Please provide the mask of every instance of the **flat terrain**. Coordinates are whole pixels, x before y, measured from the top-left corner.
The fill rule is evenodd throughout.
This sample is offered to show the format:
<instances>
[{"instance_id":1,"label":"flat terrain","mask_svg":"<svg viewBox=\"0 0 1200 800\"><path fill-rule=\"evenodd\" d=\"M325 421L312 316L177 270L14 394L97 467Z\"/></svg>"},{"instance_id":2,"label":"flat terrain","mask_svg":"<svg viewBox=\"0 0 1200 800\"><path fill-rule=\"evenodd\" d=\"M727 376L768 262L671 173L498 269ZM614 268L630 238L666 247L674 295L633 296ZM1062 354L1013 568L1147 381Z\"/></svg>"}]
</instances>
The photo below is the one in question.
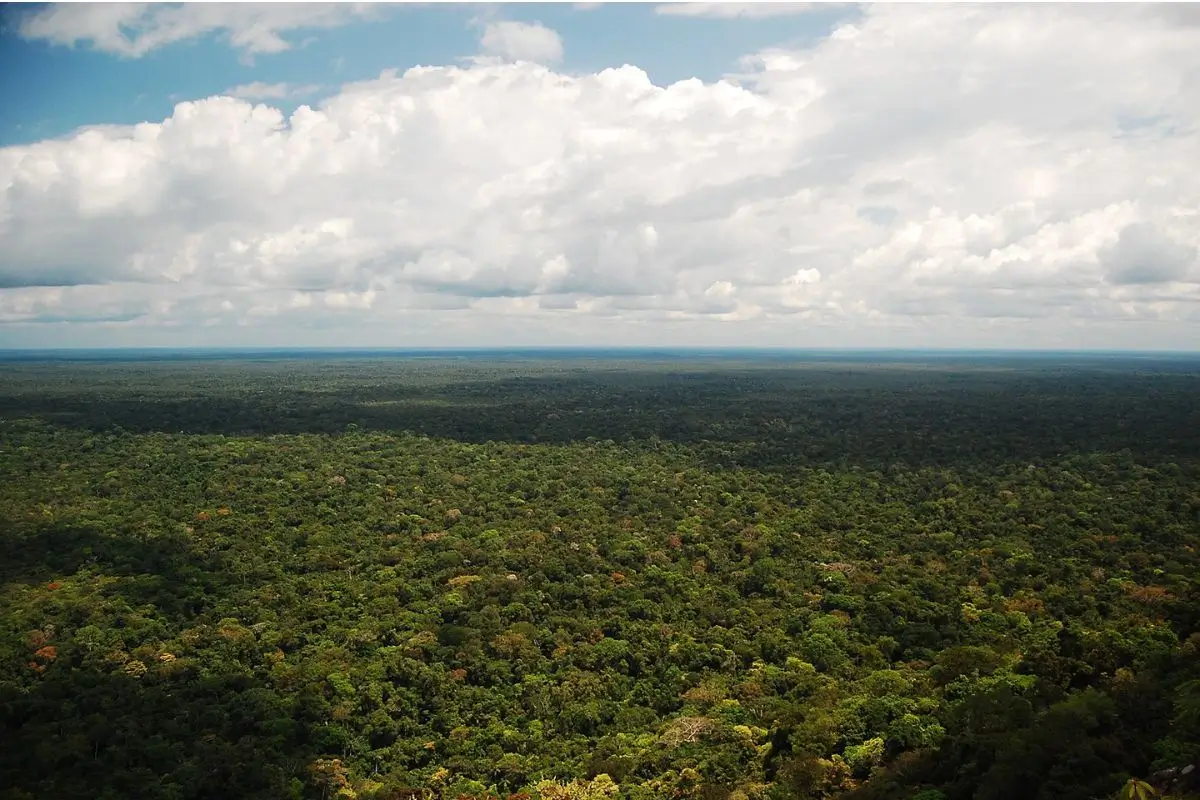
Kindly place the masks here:
<instances>
[{"instance_id":1,"label":"flat terrain","mask_svg":"<svg viewBox=\"0 0 1200 800\"><path fill-rule=\"evenodd\" d=\"M0 358L0 784L15 798L441 797L600 796L613 787L626 798L1111 798L1127 779L1195 762L1200 743L1200 358L1171 355L671 352L264 353L12 353ZM577 780L565 791L539 782Z\"/></svg>"}]
</instances>

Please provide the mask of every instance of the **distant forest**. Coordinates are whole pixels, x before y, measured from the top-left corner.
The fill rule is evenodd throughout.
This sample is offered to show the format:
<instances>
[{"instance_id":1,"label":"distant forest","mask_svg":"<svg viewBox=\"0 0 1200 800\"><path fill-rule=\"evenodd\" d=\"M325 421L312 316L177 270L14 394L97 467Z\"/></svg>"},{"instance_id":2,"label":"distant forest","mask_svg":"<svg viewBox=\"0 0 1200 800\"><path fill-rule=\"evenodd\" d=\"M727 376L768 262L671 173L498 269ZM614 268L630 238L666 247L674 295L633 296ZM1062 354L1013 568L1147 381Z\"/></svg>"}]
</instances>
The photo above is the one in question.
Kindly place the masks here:
<instances>
[{"instance_id":1,"label":"distant forest","mask_svg":"<svg viewBox=\"0 0 1200 800\"><path fill-rule=\"evenodd\" d=\"M583 800L685 798L712 800L1069 800L1200 796L1200 358L1187 357L641 354L342 355L299 358L266 353L238 358L5 358L0 372L0 798Z\"/></svg>"}]
</instances>

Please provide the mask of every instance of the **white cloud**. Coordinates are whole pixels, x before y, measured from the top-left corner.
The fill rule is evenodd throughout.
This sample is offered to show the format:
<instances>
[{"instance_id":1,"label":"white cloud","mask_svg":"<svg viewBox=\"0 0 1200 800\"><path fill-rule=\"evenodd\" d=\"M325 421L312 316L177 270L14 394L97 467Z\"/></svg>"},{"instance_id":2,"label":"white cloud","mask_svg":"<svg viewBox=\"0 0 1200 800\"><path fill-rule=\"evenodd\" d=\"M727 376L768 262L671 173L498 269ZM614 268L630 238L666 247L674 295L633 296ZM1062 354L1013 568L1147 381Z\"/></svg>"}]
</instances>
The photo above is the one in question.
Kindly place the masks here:
<instances>
[{"instance_id":1,"label":"white cloud","mask_svg":"<svg viewBox=\"0 0 1200 800\"><path fill-rule=\"evenodd\" d=\"M248 100L261 100L282 99L309 96L320 91L321 87L315 84L295 85L284 82L270 84L257 81L246 84L242 84L228 89L223 94L236 98Z\"/></svg>"},{"instance_id":2,"label":"white cloud","mask_svg":"<svg viewBox=\"0 0 1200 800\"><path fill-rule=\"evenodd\" d=\"M635 67L572 76L532 63L479 62L462 67L424 67L342 87L339 94L289 115L227 96L180 104L163 123L93 128L67 138L0 149L0 288L0 319L16 326L78 317L157 330L205 326L209 342L235 336L296 341L363 343L606 342L832 344L1073 344L1168 346L1199 341L1200 172L1184 169L1200 150L1200 90L1188 77L1200 69L1200 31L1145 5L868 5L861 18L808 49L757 53L729 80L658 87Z\"/></svg>"},{"instance_id":3,"label":"white cloud","mask_svg":"<svg viewBox=\"0 0 1200 800\"><path fill-rule=\"evenodd\" d=\"M545 64L557 63L563 57L563 46L561 38L557 32L537 22L527 23L512 21L495 21L486 24L480 39L480 45L484 55L509 60L518 61L522 60Z\"/></svg>"},{"instance_id":4,"label":"white cloud","mask_svg":"<svg viewBox=\"0 0 1200 800\"><path fill-rule=\"evenodd\" d=\"M371 4L299 3L72 3L50 5L21 17L18 30L23 38L70 46L86 43L103 52L137 58L168 44L195 39L213 33L225 34L231 45L247 55L278 53L290 49L291 45L284 35L297 30L337 27L372 14Z\"/></svg>"},{"instance_id":5,"label":"white cloud","mask_svg":"<svg viewBox=\"0 0 1200 800\"><path fill-rule=\"evenodd\" d=\"M768 2L754 3L722 2L705 3L697 2L663 3L656 6L655 11L659 15L729 19L736 18L757 19L804 14L823 10L856 6L857 3Z\"/></svg>"}]
</instances>

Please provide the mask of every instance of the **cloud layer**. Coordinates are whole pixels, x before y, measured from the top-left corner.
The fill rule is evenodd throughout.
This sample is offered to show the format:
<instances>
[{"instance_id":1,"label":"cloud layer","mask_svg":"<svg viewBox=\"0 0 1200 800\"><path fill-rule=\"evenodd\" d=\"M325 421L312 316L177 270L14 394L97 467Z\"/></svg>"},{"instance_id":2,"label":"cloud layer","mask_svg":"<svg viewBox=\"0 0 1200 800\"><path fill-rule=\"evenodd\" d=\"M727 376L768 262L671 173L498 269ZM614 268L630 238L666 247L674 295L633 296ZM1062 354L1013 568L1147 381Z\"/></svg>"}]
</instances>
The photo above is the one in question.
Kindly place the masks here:
<instances>
[{"instance_id":1,"label":"cloud layer","mask_svg":"<svg viewBox=\"0 0 1200 800\"><path fill-rule=\"evenodd\" d=\"M276 100L307 96L317 93L322 88L316 84L295 85L284 82L270 84L258 81L227 88L224 94L235 98L247 100Z\"/></svg>"},{"instance_id":2,"label":"cloud layer","mask_svg":"<svg viewBox=\"0 0 1200 800\"><path fill-rule=\"evenodd\" d=\"M274 108L227 96L183 103L162 123L88 129L65 138L0 151L0 322L83 319L138 326L326 325L397 331L419 315L489 335L477 320L503 318L535 338L568 329L602 337L616 325L680 323L732 341L806 342L804 331L896 330L918 324L941 332L991 329L1080 331L1122 320L1155 322L1161 337L1200 343L1200 175L1192 167L1200 150L1200 30L1162 7L1098 5L875 5L811 49L755 53L726 81L655 86L636 66L574 76L545 67L561 57L561 41L546 27L494 22L482 35L486 58L465 67L424 67L342 87L337 95L285 117Z\"/></svg>"},{"instance_id":3,"label":"cloud layer","mask_svg":"<svg viewBox=\"0 0 1200 800\"><path fill-rule=\"evenodd\" d=\"M71 46L86 44L100 51L126 57L139 58L154 50L175 42L192 40L211 33L223 33L232 46L249 56L282 52L292 47L285 34L299 30L337 27L370 15L372 11L370 4L300 3L219 3L107 3L53 4L23 16L19 24L19 32L24 38Z\"/></svg>"},{"instance_id":4,"label":"cloud layer","mask_svg":"<svg viewBox=\"0 0 1200 800\"><path fill-rule=\"evenodd\" d=\"M726 19L742 18L749 19L757 19L804 14L821 10L827 10L841 6L853 6L857 3L764 2L758 3L719 2L704 3L691 2L661 4L656 7L656 13L667 16L698 17Z\"/></svg>"}]
</instances>

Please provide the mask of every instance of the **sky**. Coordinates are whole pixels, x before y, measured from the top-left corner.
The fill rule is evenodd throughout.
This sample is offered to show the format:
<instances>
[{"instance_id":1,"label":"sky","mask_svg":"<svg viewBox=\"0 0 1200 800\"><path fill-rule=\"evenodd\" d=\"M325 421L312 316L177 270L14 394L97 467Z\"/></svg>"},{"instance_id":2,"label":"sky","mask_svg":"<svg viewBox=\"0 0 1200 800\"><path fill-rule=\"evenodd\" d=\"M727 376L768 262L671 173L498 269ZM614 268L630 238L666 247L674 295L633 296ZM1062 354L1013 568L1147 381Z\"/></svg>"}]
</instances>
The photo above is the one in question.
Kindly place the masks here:
<instances>
[{"instance_id":1,"label":"sky","mask_svg":"<svg viewBox=\"0 0 1200 800\"><path fill-rule=\"evenodd\" d=\"M6 4L0 16L0 347L784 346L1200 350L1200 6L1139 4L242 4Z\"/></svg>"}]
</instances>

